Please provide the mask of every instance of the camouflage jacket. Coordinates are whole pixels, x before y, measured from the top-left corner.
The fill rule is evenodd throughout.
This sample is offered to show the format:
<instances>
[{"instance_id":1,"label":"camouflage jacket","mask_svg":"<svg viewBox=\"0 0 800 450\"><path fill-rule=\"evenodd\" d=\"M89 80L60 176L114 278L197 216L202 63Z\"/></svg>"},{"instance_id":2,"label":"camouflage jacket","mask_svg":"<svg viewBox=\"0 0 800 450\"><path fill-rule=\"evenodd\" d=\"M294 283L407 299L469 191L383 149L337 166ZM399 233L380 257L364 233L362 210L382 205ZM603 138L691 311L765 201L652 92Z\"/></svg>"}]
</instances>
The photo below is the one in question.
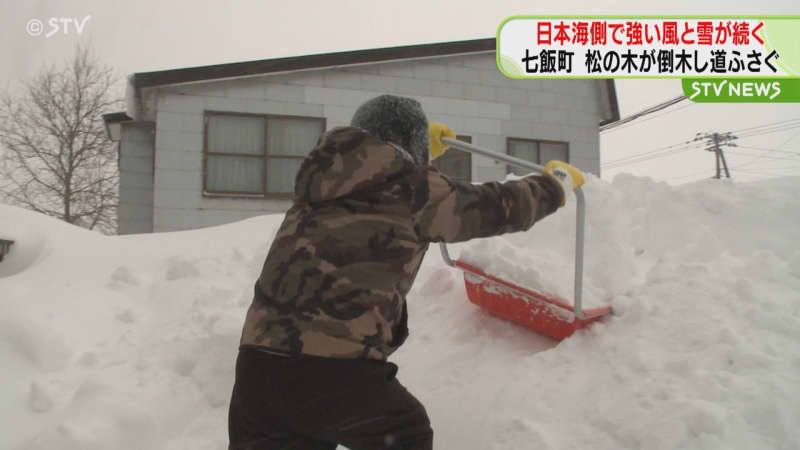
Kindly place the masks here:
<instances>
[{"instance_id":1,"label":"camouflage jacket","mask_svg":"<svg viewBox=\"0 0 800 450\"><path fill-rule=\"evenodd\" d=\"M302 354L329 357L386 359L408 336L406 297L430 242L455 242L528 229L538 220L553 212L561 202L562 190L554 181L540 176L530 176L520 181L494 182L479 185L455 183L431 166L419 167L403 149L381 141L358 128L340 127L325 133L301 165L296 180L293 206L288 211L273 241L255 288L255 295L246 317L240 345L296 355Z\"/></svg>"}]
</instances>

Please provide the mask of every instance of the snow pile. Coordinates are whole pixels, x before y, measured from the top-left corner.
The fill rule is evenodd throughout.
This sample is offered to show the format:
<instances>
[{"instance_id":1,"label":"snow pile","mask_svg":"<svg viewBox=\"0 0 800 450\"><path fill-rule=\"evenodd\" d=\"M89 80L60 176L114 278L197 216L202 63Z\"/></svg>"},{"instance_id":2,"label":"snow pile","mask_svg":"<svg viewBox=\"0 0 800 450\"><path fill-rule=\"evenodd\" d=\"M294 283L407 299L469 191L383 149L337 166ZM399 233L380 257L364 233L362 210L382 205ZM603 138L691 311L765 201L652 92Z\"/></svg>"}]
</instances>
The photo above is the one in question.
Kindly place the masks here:
<instances>
[{"instance_id":1,"label":"snow pile","mask_svg":"<svg viewBox=\"0 0 800 450\"><path fill-rule=\"evenodd\" d=\"M757 185L736 185L726 181L710 180L679 188L628 175L618 175L611 184L589 175L586 187L586 223L584 285L584 304L588 306L604 305L644 281L644 277L657 261L666 258L684 259L688 262L707 263L726 252L732 256L749 258L758 250L772 252L785 261L799 255L800 245L787 245L789 236L798 231L796 224L789 219L800 217L796 211L787 211L787 202L791 202L796 179L763 182ZM573 298L576 213L574 195L562 210L538 224L528 233L507 235L470 244L461 255L461 259L494 275L529 288L555 294L571 302Z\"/></svg>"},{"instance_id":2,"label":"snow pile","mask_svg":"<svg viewBox=\"0 0 800 450\"><path fill-rule=\"evenodd\" d=\"M795 194L800 178L739 185L711 180L677 189L634 177L618 176L612 184L591 180L588 187L587 276L590 298L609 300L617 314L609 321L562 343L552 351L523 356L505 378L486 432L494 434L482 448L742 448L794 448L800 446L800 433L795 425L800 417L800 275L800 203ZM557 230L573 229L574 212L548 218L526 235L496 239L501 242L483 250L470 249L466 254L522 283L521 274L549 270L541 265L517 271L514 264L554 260L554 266L563 267L565 257L553 253L555 240L562 249L570 245ZM501 254L499 258L485 257L490 248ZM564 271L565 285L571 286L571 277Z\"/></svg>"},{"instance_id":3,"label":"snow pile","mask_svg":"<svg viewBox=\"0 0 800 450\"><path fill-rule=\"evenodd\" d=\"M754 448L784 449L800 447L800 273L800 178L790 178L747 184L711 180L677 188L640 178L619 175L612 183L591 179L587 183L586 298L589 304L612 304L617 315L559 344L486 314L466 300L460 273L443 265L435 247L425 260L409 299L411 337L392 359L401 366L400 380L425 403L434 425L437 448L485 449ZM0 234L17 241L0 269L0 448L13 450L74 449L225 449L227 408L241 323L252 294L252 287L281 216L265 216L226 226L187 232L105 238L13 207L0 206ZM497 275L571 299L575 210L571 204L527 232L456 245L450 251Z\"/></svg>"}]
</instances>

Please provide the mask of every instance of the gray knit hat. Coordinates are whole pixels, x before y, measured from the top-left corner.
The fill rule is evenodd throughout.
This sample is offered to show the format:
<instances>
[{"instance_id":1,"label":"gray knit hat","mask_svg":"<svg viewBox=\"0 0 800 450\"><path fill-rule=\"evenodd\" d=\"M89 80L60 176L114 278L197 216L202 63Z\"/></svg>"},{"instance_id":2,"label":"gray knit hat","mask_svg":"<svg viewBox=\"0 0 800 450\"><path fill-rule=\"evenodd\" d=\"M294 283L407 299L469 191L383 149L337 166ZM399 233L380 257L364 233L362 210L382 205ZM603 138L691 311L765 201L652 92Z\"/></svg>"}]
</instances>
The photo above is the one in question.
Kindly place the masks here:
<instances>
[{"instance_id":1,"label":"gray knit hat","mask_svg":"<svg viewBox=\"0 0 800 450\"><path fill-rule=\"evenodd\" d=\"M365 102L357 109L351 121L351 125L365 130L373 134L381 140L395 144L407 151L418 165L426 165L429 160L429 138L428 123L420 103L416 100L409 98L390 95L381 95Z\"/></svg>"}]
</instances>

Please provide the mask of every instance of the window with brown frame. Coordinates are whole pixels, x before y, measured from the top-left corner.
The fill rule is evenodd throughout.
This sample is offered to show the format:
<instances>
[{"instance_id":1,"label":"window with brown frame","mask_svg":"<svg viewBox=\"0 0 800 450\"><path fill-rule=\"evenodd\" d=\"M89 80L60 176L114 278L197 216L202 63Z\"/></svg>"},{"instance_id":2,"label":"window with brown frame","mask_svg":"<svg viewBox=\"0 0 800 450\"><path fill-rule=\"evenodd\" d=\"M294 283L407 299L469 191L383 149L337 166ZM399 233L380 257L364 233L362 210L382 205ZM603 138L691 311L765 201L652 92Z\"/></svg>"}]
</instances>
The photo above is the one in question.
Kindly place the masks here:
<instances>
[{"instance_id":1,"label":"window with brown frame","mask_svg":"<svg viewBox=\"0 0 800 450\"><path fill-rule=\"evenodd\" d=\"M449 149L437 159L433 160L431 164L453 180L470 183L472 179L471 174L471 153L454 149ZM455 138L463 142L472 143L471 136L459 135Z\"/></svg>"},{"instance_id":2,"label":"window with brown frame","mask_svg":"<svg viewBox=\"0 0 800 450\"><path fill-rule=\"evenodd\" d=\"M542 165L551 160L557 160L569 162L569 144L566 142L543 140L516 138L507 138L507 153L512 156ZM524 175L532 171L516 167L508 166L507 173L512 173L516 175Z\"/></svg>"},{"instance_id":3,"label":"window with brown frame","mask_svg":"<svg viewBox=\"0 0 800 450\"><path fill-rule=\"evenodd\" d=\"M204 192L210 194L276 197L291 197L294 189L294 179L303 159L314 147L325 128L325 118L266 115L210 111L205 113Z\"/></svg>"}]
</instances>

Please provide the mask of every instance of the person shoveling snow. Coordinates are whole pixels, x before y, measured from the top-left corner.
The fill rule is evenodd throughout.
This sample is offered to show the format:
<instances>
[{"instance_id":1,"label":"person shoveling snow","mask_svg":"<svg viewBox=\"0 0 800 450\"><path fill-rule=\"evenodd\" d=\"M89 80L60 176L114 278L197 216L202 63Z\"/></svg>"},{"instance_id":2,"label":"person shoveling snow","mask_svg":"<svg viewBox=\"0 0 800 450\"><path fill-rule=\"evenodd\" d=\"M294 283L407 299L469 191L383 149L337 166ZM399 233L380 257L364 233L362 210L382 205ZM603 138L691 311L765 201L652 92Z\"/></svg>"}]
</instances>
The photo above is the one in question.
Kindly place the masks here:
<instances>
[{"instance_id":1,"label":"person shoveling snow","mask_svg":"<svg viewBox=\"0 0 800 450\"><path fill-rule=\"evenodd\" d=\"M526 230L564 204L569 191L583 184L582 173L564 162L547 163L544 175L531 175L520 180L476 185L452 181L427 163L447 150L440 138L455 135L445 124L429 123L418 101L384 94L365 102L354 114L350 127L336 127L325 134L303 162L296 178L293 206L288 210L268 253L243 328L229 413L230 449L335 449L339 443L353 450L380 449L432 449L433 434L425 408L396 379L397 366L386 360L408 337L406 297L430 242L456 242Z\"/></svg>"}]
</instances>

